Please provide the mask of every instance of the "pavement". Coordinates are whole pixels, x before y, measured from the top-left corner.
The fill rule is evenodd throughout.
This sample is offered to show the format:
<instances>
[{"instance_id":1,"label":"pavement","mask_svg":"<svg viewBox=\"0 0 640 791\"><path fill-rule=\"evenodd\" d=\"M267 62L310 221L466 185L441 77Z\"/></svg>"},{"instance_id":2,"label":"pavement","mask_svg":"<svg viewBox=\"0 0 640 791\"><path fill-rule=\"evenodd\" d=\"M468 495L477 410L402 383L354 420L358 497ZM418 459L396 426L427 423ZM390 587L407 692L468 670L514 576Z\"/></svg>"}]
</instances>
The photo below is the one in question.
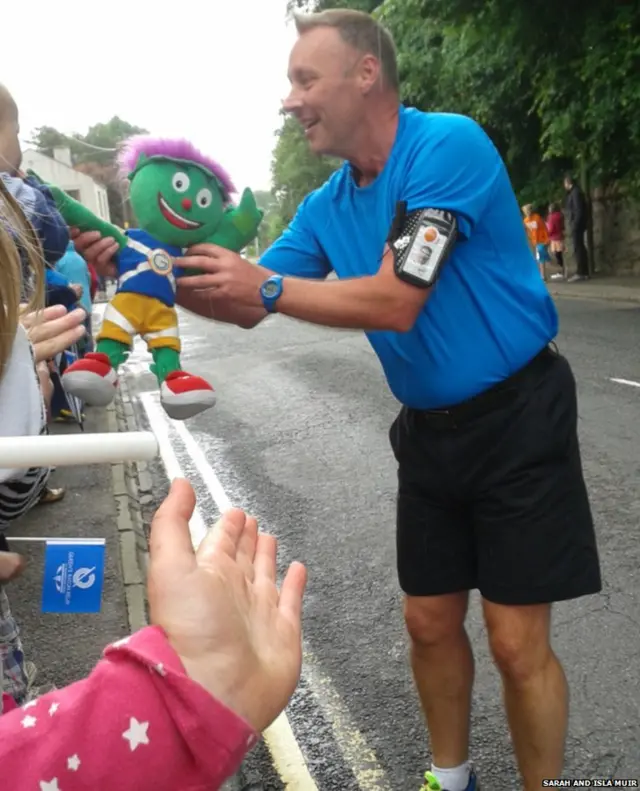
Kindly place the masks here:
<instances>
[{"instance_id":1,"label":"pavement","mask_svg":"<svg viewBox=\"0 0 640 791\"><path fill-rule=\"evenodd\" d=\"M7 535L11 548L26 555L28 566L23 575L7 587L8 595L23 638L26 658L35 662L38 669L36 686L64 686L87 675L99 659L106 644L129 634L129 623L127 605L123 583L119 536L117 529L117 505L113 493L112 469L110 465L87 465L79 467L58 468L51 476L50 486L64 486L67 494L60 502L38 506L13 525ZM106 538L106 562L102 610L95 614L43 614L40 610L45 543L14 541L14 537L42 537L53 538L86 537ZM107 414L101 410L87 410L86 433L108 431ZM76 425L52 424L51 434L77 433L81 429Z\"/></svg>"},{"instance_id":2,"label":"pavement","mask_svg":"<svg viewBox=\"0 0 640 791\"><path fill-rule=\"evenodd\" d=\"M619 302L640 303L640 277L612 277L597 275L586 281L572 283L556 280L549 280L548 285L550 292L555 296L565 298L590 299Z\"/></svg>"},{"instance_id":3,"label":"pavement","mask_svg":"<svg viewBox=\"0 0 640 791\"><path fill-rule=\"evenodd\" d=\"M139 343L125 368L122 397L115 413L88 409L87 431L153 428L161 442L161 456L152 464L58 469L53 480L68 487L67 497L59 504L38 507L12 529L13 535L106 536L107 562L103 611L95 615L43 615L39 610L43 548L25 543L30 568L9 590L29 656L40 668L38 683L66 684L90 672L105 644L143 623L144 539L153 513L165 494L170 477L189 476L198 494L198 510L191 527L197 538L230 503L245 508L280 539L280 571L294 558L306 563L310 576L304 611L304 662L302 680L285 714L274 724L228 785L236 791L398 791L417 789L430 757L410 672L395 569L394 519L395 469L386 434L398 407L389 392L376 359L360 332L326 330L275 315L251 332L181 314L185 368L208 378L219 393L217 407L182 424L168 420L161 409L146 350ZM579 389L581 443L603 564L604 593L556 607L553 643L565 667L573 695L565 777L640 778L640 679L637 659L640 641L638 448L640 444L640 288L594 280L580 284L549 283L561 313L560 348L572 362ZM519 789L497 676L490 659L476 597L468 621L477 661L472 754L485 787L506 791ZM638 297L621 299L616 288Z\"/></svg>"}]
</instances>

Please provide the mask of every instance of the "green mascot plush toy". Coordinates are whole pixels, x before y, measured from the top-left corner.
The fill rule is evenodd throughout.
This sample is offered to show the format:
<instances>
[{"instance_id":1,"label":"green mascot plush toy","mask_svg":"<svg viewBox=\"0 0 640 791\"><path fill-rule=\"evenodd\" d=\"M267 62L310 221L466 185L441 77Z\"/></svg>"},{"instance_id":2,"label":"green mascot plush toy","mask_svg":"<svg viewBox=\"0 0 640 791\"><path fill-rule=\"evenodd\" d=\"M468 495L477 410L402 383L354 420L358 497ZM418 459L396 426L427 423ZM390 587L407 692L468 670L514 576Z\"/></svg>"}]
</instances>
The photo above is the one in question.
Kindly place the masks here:
<instances>
[{"instance_id":1,"label":"green mascot plush toy","mask_svg":"<svg viewBox=\"0 0 640 791\"><path fill-rule=\"evenodd\" d=\"M219 164L201 153L189 141L137 136L128 141L119 157L120 168L130 182L130 202L140 227L124 231L102 220L58 188L49 185L59 210L67 223L83 231L96 230L115 239L121 247L115 261L118 274L117 292L107 306L96 349L67 368L62 380L65 389L90 405L105 406L114 398L118 380L117 372L130 353L135 335L142 335L153 358L152 370L157 377L163 408L173 419L185 419L215 405L215 392L206 380L181 369L180 359L181 345L175 300L176 280L190 273L176 263L186 248L195 244L208 242L239 252L255 238L263 216L250 189L245 190L238 205L232 205L231 196L236 190L229 176Z\"/></svg>"}]
</instances>

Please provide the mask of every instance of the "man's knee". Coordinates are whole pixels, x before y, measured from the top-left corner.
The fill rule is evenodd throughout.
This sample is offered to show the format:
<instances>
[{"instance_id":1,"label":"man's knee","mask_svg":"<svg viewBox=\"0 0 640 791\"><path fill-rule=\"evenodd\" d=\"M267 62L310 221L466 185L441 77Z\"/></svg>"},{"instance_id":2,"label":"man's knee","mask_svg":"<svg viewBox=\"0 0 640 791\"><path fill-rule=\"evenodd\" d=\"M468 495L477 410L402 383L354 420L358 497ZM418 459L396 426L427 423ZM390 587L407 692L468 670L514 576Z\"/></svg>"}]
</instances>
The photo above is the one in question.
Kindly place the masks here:
<instances>
[{"instance_id":1,"label":"man's knee","mask_svg":"<svg viewBox=\"0 0 640 791\"><path fill-rule=\"evenodd\" d=\"M550 605L514 606L497 605L484 600L483 607L491 651L495 662L501 674L516 683L523 683L534 676L545 666L551 654L549 630L550 618Z\"/></svg>"},{"instance_id":2,"label":"man's knee","mask_svg":"<svg viewBox=\"0 0 640 791\"><path fill-rule=\"evenodd\" d=\"M406 597L404 607L404 614L407 630L414 647L426 647L436 646L455 638L462 632L468 606L468 593L463 592L430 597Z\"/></svg>"}]
</instances>

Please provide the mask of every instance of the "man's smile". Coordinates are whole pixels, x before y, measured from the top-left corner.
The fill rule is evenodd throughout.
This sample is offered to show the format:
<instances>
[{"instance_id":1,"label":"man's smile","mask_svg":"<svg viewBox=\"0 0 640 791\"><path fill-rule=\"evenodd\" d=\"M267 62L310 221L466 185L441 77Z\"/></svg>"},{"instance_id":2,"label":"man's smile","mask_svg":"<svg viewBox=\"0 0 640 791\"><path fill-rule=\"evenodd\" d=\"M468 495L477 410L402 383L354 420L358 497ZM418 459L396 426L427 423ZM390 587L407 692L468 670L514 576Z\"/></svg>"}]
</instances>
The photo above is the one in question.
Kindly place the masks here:
<instances>
[{"instance_id":1,"label":"man's smile","mask_svg":"<svg viewBox=\"0 0 640 791\"><path fill-rule=\"evenodd\" d=\"M163 217L170 223L176 227L185 230L192 230L202 227L202 223L195 222L184 217L179 214L169 206L167 202L159 192L158 195L158 204Z\"/></svg>"}]
</instances>

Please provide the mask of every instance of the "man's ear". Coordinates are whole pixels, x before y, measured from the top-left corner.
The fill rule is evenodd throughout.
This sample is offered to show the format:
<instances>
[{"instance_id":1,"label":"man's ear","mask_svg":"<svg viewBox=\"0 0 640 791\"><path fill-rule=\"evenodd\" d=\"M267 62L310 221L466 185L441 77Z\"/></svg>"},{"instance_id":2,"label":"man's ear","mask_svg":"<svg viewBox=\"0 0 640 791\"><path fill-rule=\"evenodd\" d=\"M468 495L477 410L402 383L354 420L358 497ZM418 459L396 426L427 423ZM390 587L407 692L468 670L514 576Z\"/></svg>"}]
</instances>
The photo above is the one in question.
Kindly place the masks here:
<instances>
[{"instance_id":1,"label":"man's ear","mask_svg":"<svg viewBox=\"0 0 640 791\"><path fill-rule=\"evenodd\" d=\"M360 79L363 94L368 95L371 91L379 82L381 74L381 65L379 60L374 55L368 54L364 54L359 65Z\"/></svg>"}]
</instances>

